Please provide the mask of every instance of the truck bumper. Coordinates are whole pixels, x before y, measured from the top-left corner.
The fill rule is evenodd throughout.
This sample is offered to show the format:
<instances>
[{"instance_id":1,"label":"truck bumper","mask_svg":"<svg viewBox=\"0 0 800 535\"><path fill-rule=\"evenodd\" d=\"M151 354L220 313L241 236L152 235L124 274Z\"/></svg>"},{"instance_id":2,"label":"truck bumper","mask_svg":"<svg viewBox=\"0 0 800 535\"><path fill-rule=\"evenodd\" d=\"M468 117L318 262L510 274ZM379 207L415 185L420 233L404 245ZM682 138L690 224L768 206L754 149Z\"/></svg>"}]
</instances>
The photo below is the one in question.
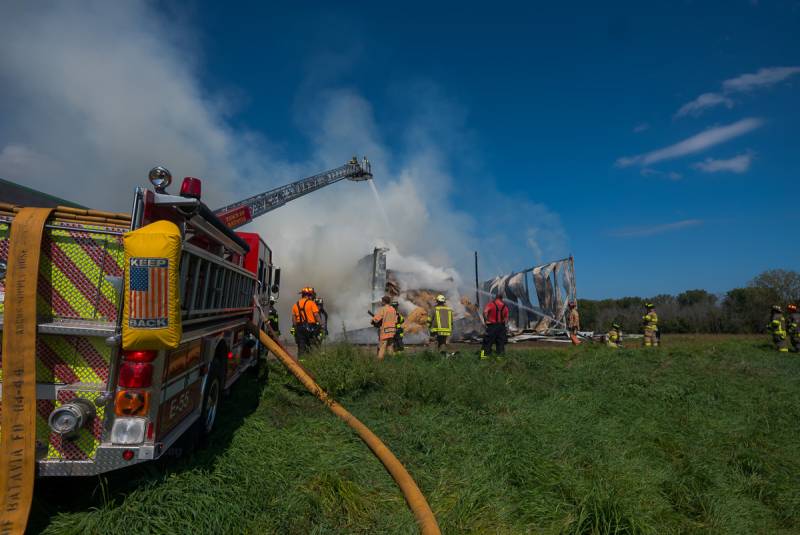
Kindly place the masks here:
<instances>
[{"instance_id":1,"label":"truck bumper","mask_svg":"<svg viewBox=\"0 0 800 535\"><path fill-rule=\"evenodd\" d=\"M37 461L38 476L42 477L61 476L92 476L130 466L154 459L156 446L152 445L139 445L135 446L103 444L97 448L95 458L90 460L41 460ZM126 450L133 453L128 461L123 455L129 456L132 454L125 454Z\"/></svg>"}]
</instances>

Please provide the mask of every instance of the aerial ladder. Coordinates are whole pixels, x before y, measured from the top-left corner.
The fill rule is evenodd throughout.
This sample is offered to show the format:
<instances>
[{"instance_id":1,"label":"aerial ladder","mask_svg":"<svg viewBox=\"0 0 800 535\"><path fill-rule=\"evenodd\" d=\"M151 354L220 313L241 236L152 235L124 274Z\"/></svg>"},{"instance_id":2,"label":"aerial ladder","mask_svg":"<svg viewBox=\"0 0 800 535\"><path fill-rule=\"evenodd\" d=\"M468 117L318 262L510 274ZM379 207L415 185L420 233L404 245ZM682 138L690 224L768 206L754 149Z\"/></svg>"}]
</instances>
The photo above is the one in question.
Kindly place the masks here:
<instances>
[{"instance_id":1,"label":"aerial ladder","mask_svg":"<svg viewBox=\"0 0 800 535\"><path fill-rule=\"evenodd\" d=\"M354 156L349 162L341 166L279 187L231 204L215 210L215 215L231 229L235 229L248 223L254 219L291 201L317 190L345 179L356 181L365 181L373 178L370 163L365 156L361 162Z\"/></svg>"}]
</instances>

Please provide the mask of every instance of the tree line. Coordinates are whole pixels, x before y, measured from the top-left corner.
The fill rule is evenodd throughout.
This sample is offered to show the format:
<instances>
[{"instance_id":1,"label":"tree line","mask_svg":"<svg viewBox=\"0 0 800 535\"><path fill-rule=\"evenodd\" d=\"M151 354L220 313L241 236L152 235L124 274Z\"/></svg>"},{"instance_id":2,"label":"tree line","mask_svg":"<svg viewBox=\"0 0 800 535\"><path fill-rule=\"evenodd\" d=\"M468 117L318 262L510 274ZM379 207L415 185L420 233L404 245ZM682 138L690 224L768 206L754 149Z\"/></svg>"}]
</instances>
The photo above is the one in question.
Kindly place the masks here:
<instances>
[{"instance_id":1,"label":"tree line","mask_svg":"<svg viewBox=\"0 0 800 535\"><path fill-rule=\"evenodd\" d=\"M800 273L791 270L775 269L760 273L744 287L732 289L721 296L700 289L688 290L676 295L662 294L647 298L637 297L596 300L578 299L582 328L587 330L606 331L613 322L621 323L624 332L640 332L644 303L656 304L660 328L666 333L765 333L772 304L785 308L790 303L800 304Z\"/></svg>"}]
</instances>

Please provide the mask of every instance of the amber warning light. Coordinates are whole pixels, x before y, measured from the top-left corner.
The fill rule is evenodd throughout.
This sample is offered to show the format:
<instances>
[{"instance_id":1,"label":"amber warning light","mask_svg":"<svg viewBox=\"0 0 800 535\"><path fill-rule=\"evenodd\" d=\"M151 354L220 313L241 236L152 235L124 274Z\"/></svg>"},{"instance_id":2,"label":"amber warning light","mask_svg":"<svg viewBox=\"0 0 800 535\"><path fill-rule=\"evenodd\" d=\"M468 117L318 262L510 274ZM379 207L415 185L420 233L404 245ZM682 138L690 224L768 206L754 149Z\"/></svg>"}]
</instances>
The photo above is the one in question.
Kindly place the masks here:
<instances>
[{"instance_id":1,"label":"amber warning light","mask_svg":"<svg viewBox=\"0 0 800 535\"><path fill-rule=\"evenodd\" d=\"M221 221L229 227L234 228L241 226L252 220L252 213L249 206L241 206L218 216Z\"/></svg>"}]
</instances>

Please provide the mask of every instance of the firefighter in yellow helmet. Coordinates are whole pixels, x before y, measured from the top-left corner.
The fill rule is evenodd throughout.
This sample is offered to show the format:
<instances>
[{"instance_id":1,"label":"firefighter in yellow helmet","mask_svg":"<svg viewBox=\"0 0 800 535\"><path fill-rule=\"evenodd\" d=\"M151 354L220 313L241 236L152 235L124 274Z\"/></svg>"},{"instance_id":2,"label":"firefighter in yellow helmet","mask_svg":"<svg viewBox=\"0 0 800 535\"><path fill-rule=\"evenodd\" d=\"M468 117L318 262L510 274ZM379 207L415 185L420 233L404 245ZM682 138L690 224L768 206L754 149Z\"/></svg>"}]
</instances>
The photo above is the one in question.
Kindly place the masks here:
<instances>
[{"instance_id":1,"label":"firefighter in yellow helmet","mask_svg":"<svg viewBox=\"0 0 800 535\"><path fill-rule=\"evenodd\" d=\"M796 304L789 304L787 307L787 334L788 334L792 351L796 352L800 351L800 313Z\"/></svg>"},{"instance_id":2,"label":"firefighter in yellow helmet","mask_svg":"<svg viewBox=\"0 0 800 535\"><path fill-rule=\"evenodd\" d=\"M399 306L399 302L397 298L392 299L390 304L395 310L397 314L397 318L395 334L393 341L394 350L397 352L404 352L404 329L405 318L401 312Z\"/></svg>"},{"instance_id":3,"label":"firefighter in yellow helmet","mask_svg":"<svg viewBox=\"0 0 800 535\"><path fill-rule=\"evenodd\" d=\"M606 341L606 346L614 348L622 348L622 333L620 324L616 323L611 324L611 329L607 333L605 337Z\"/></svg>"},{"instance_id":4,"label":"firefighter in yellow helmet","mask_svg":"<svg viewBox=\"0 0 800 535\"><path fill-rule=\"evenodd\" d=\"M771 309L770 323L766 327L771 334L776 350L780 352L788 352L787 341L787 336L785 320L780 306L774 304Z\"/></svg>"},{"instance_id":5,"label":"firefighter in yellow helmet","mask_svg":"<svg viewBox=\"0 0 800 535\"><path fill-rule=\"evenodd\" d=\"M309 352L312 348L318 344L318 339L320 323L320 316L318 307L314 300L315 296L315 290L311 287L304 287L300 292L301 297L299 301L294 304L292 308L292 315L293 333L297 344L299 356L303 356Z\"/></svg>"},{"instance_id":6,"label":"firefighter in yellow helmet","mask_svg":"<svg viewBox=\"0 0 800 535\"><path fill-rule=\"evenodd\" d=\"M440 294L436 298L436 303L429 316L428 321L428 327L431 338L436 340L437 346L437 350L444 355L446 352L448 338L452 335L453 319L453 309L447 306L445 296Z\"/></svg>"},{"instance_id":7,"label":"firefighter in yellow helmet","mask_svg":"<svg viewBox=\"0 0 800 535\"><path fill-rule=\"evenodd\" d=\"M660 343L660 340L658 324L658 317L654 306L651 302L644 305L647 313L642 317L642 321L644 336L644 347L658 347Z\"/></svg>"}]
</instances>

